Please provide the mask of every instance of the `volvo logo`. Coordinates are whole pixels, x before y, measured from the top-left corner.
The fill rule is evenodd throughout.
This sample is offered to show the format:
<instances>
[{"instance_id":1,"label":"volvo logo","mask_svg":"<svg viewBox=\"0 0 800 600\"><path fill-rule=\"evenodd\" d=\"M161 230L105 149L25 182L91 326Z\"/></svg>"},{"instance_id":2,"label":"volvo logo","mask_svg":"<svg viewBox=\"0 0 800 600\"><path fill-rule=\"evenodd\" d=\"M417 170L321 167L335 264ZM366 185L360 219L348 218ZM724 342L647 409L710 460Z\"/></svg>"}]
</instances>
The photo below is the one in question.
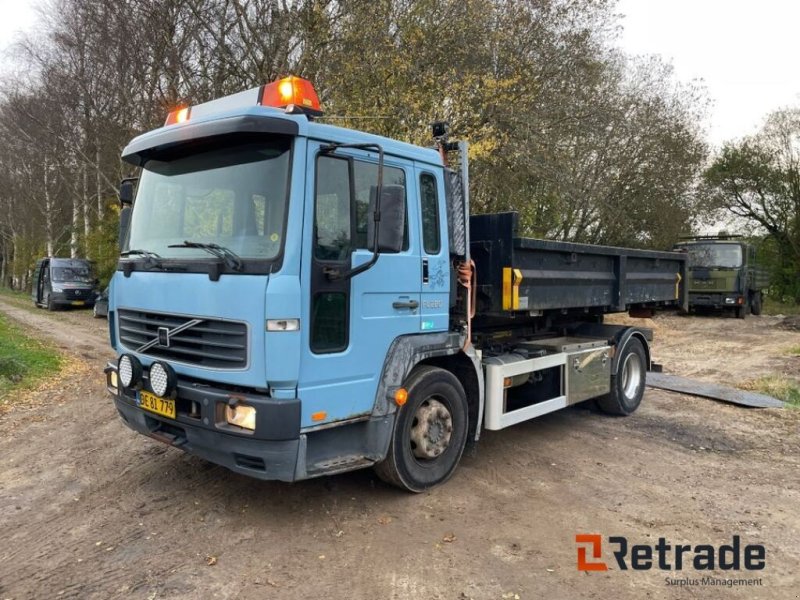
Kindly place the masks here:
<instances>
[{"instance_id":1,"label":"volvo logo","mask_svg":"<svg viewBox=\"0 0 800 600\"><path fill-rule=\"evenodd\" d=\"M170 348L170 340L172 336L187 330L203 322L203 319L193 319L181 325L171 329L167 327L159 327L155 338L136 349L136 353L142 353L155 346L166 348Z\"/></svg>"}]
</instances>

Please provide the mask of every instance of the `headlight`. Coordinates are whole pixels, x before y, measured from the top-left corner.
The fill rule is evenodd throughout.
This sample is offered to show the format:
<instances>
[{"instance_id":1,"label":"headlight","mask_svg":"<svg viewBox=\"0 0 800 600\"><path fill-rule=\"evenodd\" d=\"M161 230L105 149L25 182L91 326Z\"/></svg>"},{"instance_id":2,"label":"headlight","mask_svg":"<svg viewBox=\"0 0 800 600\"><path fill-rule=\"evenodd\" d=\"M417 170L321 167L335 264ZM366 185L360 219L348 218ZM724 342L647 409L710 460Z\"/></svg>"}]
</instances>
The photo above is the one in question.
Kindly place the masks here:
<instances>
[{"instance_id":1,"label":"headlight","mask_svg":"<svg viewBox=\"0 0 800 600\"><path fill-rule=\"evenodd\" d=\"M120 382L124 387L128 388L136 386L141 382L142 372L142 366L138 359L133 356L124 353L119 359L118 364L118 370Z\"/></svg>"},{"instance_id":2,"label":"headlight","mask_svg":"<svg viewBox=\"0 0 800 600\"><path fill-rule=\"evenodd\" d=\"M225 411L226 421L230 424L246 429L254 431L256 424L256 410L254 407L242 404L238 404L232 407L230 405L226 406Z\"/></svg>"},{"instance_id":3,"label":"headlight","mask_svg":"<svg viewBox=\"0 0 800 600\"><path fill-rule=\"evenodd\" d=\"M150 366L149 377L150 389L158 396L165 397L172 393L176 387L177 379L173 369L167 364L159 362L155 362Z\"/></svg>"}]
</instances>

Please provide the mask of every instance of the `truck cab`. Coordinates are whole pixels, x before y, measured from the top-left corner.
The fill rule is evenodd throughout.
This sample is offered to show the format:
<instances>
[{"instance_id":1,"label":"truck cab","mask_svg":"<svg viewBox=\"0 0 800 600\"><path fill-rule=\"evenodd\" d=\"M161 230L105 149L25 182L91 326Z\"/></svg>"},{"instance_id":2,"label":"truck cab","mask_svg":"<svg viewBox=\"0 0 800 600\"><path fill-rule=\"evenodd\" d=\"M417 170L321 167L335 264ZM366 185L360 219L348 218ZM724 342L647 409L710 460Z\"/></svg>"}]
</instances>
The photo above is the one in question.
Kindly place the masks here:
<instances>
[{"instance_id":1,"label":"truck cab","mask_svg":"<svg viewBox=\"0 0 800 600\"><path fill-rule=\"evenodd\" d=\"M700 309L719 309L732 311L737 318L744 318L748 314L761 315L763 300L763 290L768 286L768 278L766 272L758 263L755 247L738 236L722 235L718 236L699 236L690 238L676 245L674 249L688 253L689 286L689 311Z\"/></svg>"},{"instance_id":2,"label":"truck cab","mask_svg":"<svg viewBox=\"0 0 800 600\"><path fill-rule=\"evenodd\" d=\"M384 452L390 410L380 383L387 355L400 338L420 333L448 335L450 282L444 197L443 166L438 152L312 121L305 116L259 105L265 90L258 88L235 98L192 107L190 118L136 138L126 149L122 158L142 168L131 219L109 295L109 321L113 348L134 360L146 403L155 361L170 381L162 396L176 399L165 413L176 420L171 425L139 410L142 392L122 393L116 403L127 423L141 432L188 447L235 470L262 477L289 480L348 467L348 458L333 458L331 444L351 443L352 460L364 463ZM400 246L373 248L374 208L379 186L386 201L381 224L385 232L390 227L388 201L399 207ZM373 261L371 266L354 277L351 272Z\"/></svg>"},{"instance_id":3,"label":"truck cab","mask_svg":"<svg viewBox=\"0 0 800 600\"><path fill-rule=\"evenodd\" d=\"M59 308L93 306L97 293L97 281L94 276L91 261L84 259L73 259L49 257L37 260L34 270L31 297L36 306L46 308L52 311Z\"/></svg>"}]
</instances>

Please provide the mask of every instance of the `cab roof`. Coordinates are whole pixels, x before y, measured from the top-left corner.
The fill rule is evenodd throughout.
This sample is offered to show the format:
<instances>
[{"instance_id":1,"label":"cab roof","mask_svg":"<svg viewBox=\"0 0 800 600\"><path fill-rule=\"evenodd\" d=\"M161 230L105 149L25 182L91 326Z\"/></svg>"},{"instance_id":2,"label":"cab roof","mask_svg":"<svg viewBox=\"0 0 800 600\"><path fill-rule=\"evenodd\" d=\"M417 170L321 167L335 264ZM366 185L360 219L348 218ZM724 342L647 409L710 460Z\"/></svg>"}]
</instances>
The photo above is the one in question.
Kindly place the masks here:
<instances>
[{"instance_id":1,"label":"cab roof","mask_svg":"<svg viewBox=\"0 0 800 600\"><path fill-rule=\"evenodd\" d=\"M330 143L370 143L379 144L386 154L424 163L441 166L442 162L437 151L392 139L352 129L312 121L304 114L290 114L283 110L259 105L257 101L260 88L250 90L194 106L187 113L189 118L181 123L161 127L138 136L127 145L122 154L124 160L137 166L142 166L149 160L172 148L204 140L212 142L215 137L224 138L241 134L269 134L299 136Z\"/></svg>"}]
</instances>

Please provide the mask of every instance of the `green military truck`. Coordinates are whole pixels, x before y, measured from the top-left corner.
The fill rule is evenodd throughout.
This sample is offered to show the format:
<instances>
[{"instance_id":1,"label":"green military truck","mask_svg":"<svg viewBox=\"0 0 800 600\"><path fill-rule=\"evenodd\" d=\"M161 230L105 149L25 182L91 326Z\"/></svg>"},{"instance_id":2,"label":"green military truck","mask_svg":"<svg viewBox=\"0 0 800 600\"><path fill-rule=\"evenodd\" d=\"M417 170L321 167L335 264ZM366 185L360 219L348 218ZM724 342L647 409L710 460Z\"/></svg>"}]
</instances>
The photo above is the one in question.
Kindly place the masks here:
<instances>
[{"instance_id":1,"label":"green military truck","mask_svg":"<svg viewBox=\"0 0 800 600\"><path fill-rule=\"evenodd\" d=\"M738 318L743 319L749 313L756 315L761 314L763 302L763 290L767 287L769 282L766 270L758 265L755 247L738 236L728 235L698 236L686 238L675 246L676 250L688 252L688 273L689 311L706 308L732 310Z\"/></svg>"}]
</instances>

